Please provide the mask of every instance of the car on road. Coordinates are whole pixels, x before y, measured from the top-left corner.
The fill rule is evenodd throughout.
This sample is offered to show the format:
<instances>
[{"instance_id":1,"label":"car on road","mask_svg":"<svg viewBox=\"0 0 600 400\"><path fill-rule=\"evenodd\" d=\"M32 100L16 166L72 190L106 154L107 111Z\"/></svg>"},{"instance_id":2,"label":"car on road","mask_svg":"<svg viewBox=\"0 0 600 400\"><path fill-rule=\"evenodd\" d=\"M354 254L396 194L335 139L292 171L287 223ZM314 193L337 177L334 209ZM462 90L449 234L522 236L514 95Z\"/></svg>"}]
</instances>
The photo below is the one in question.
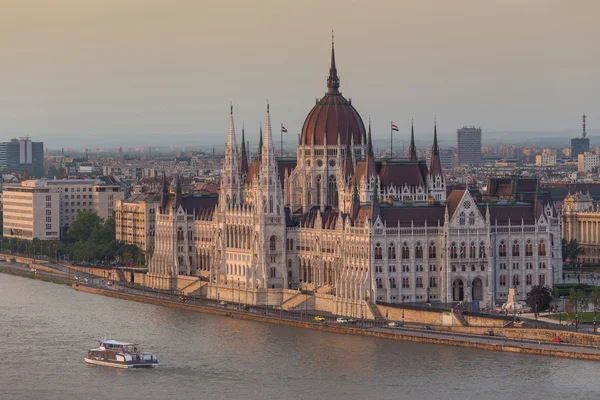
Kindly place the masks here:
<instances>
[{"instance_id":1,"label":"car on road","mask_svg":"<svg viewBox=\"0 0 600 400\"><path fill-rule=\"evenodd\" d=\"M108 281L107 284L108 287L112 287L113 286L113 282L112 281Z\"/></svg>"},{"instance_id":2,"label":"car on road","mask_svg":"<svg viewBox=\"0 0 600 400\"><path fill-rule=\"evenodd\" d=\"M350 324L354 324L358 321L357 320L353 318L350 318L346 321Z\"/></svg>"},{"instance_id":3,"label":"car on road","mask_svg":"<svg viewBox=\"0 0 600 400\"><path fill-rule=\"evenodd\" d=\"M387 325L390 327L398 327L400 326L398 322L394 321L389 321Z\"/></svg>"},{"instance_id":4,"label":"car on road","mask_svg":"<svg viewBox=\"0 0 600 400\"><path fill-rule=\"evenodd\" d=\"M227 306L228 303L225 301L221 301L218 303L222 306Z\"/></svg>"},{"instance_id":5,"label":"car on road","mask_svg":"<svg viewBox=\"0 0 600 400\"><path fill-rule=\"evenodd\" d=\"M325 318L321 316L316 316L314 317L315 321L325 321Z\"/></svg>"},{"instance_id":6,"label":"car on road","mask_svg":"<svg viewBox=\"0 0 600 400\"><path fill-rule=\"evenodd\" d=\"M551 341L554 343L563 343L564 341L563 339L556 337Z\"/></svg>"},{"instance_id":7,"label":"car on road","mask_svg":"<svg viewBox=\"0 0 600 400\"><path fill-rule=\"evenodd\" d=\"M336 322L340 324L348 324L348 320L346 318L340 317L336 319Z\"/></svg>"},{"instance_id":8,"label":"car on road","mask_svg":"<svg viewBox=\"0 0 600 400\"><path fill-rule=\"evenodd\" d=\"M87 285L90 281L90 280L87 276L84 280L84 281Z\"/></svg>"}]
</instances>

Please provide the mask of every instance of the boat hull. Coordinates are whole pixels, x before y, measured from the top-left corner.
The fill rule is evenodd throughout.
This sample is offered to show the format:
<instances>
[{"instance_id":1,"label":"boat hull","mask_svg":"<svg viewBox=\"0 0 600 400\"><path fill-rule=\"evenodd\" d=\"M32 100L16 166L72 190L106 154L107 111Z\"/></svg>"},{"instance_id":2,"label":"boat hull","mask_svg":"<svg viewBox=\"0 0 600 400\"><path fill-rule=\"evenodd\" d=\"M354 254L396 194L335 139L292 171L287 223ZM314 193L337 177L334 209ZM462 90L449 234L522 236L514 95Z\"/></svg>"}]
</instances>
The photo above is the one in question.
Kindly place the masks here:
<instances>
[{"instance_id":1,"label":"boat hull","mask_svg":"<svg viewBox=\"0 0 600 400\"><path fill-rule=\"evenodd\" d=\"M90 359L86 357L84 361L89 364L104 366L109 367L124 369L150 368L154 368L158 367L158 363L142 363L128 364L112 362Z\"/></svg>"}]
</instances>

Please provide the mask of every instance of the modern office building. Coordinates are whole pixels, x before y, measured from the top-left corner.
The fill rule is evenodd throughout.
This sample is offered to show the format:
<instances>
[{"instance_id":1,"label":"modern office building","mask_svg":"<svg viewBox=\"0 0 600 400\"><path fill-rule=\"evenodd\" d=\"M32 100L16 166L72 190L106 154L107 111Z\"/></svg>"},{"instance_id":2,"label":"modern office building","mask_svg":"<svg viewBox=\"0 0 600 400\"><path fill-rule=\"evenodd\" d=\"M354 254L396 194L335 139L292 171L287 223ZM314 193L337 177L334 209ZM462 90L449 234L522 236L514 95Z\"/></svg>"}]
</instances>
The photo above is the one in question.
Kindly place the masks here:
<instances>
[{"instance_id":1,"label":"modern office building","mask_svg":"<svg viewBox=\"0 0 600 400\"><path fill-rule=\"evenodd\" d=\"M26 171L29 176L40 177L44 176L44 167L43 163L44 155L44 149L43 142L34 142L28 137L17 139L13 139L8 142L4 142L0 143L0 171L4 172L23 173Z\"/></svg>"},{"instance_id":2,"label":"modern office building","mask_svg":"<svg viewBox=\"0 0 600 400\"><path fill-rule=\"evenodd\" d=\"M543 154L540 154L536 155L536 165L541 166L556 166L557 160L557 153L555 149L544 149L542 153Z\"/></svg>"},{"instance_id":3,"label":"modern office building","mask_svg":"<svg viewBox=\"0 0 600 400\"><path fill-rule=\"evenodd\" d=\"M6 237L31 240L37 237L41 240L58 240L60 236L60 216L59 195L44 181L26 181L19 185L4 185L3 190L3 235Z\"/></svg>"},{"instance_id":4,"label":"modern office building","mask_svg":"<svg viewBox=\"0 0 600 400\"><path fill-rule=\"evenodd\" d=\"M135 245L141 249L146 255L151 254L154 243L155 227L155 218L160 203L161 195L145 194L137 194L126 200L117 200L115 209L116 239L125 243Z\"/></svg>"},{"instance_id":5,"label":"modern office building","mask_svg":"<svg viewBox=\"0 0 600 400\"><path fill-rule=\"evenodd\" d=\"M13 228L13 233L11 237L18 237L24 239L32 239L36 237L42 240L56 240L66 231L79 212L94 212L105 220L114 216L114 208L117 200L122 200L124 195L119 186L115 185L108 185L99 180L87 179L72 179L50 180L41 179L37 180L24 181L19 185L4 185L4 231L6 236L7 229ZM46 194L52 203L50 208L48 202L44 204L41 200L41 194L32 200L32 195L41 193ZM20 220L27 221L27 224L14 225ZM31 193L26 196L22 194L14 194L13 192ZM42 221L46 223L46 231L40 230L44 225ZM16 228L22 228L24 233L17 232ZM10 209L6 212L6 207Z\"/></svg>"},{"instance_id":6,"label":"modern office building","mask_svg":"<svg viewBox=\"0 0 600 400\"><path fill-rule=\"evenodd\" d=\"M481 164L482 158L481 148L482 140L482 132L481 128L469 127L465 126L457 130L457 149L458 165L477 165Z\"/></svg>"}]
</instances>

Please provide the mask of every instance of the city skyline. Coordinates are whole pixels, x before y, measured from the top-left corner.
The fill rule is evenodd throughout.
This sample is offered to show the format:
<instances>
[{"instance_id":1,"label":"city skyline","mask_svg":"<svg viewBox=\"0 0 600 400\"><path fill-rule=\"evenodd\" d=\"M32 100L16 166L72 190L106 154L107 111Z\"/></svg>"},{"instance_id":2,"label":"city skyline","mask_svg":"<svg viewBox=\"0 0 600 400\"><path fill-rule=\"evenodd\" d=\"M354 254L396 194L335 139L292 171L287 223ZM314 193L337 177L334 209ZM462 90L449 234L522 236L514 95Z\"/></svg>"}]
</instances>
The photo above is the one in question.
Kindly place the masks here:
<instances>
[{"instance_id":1,"label":"city skyline","mask_svg":"<svg viewBox=\"0 0 600 400\"><path fill-rule=\"evenodd\" d=\"M590 114L588 129L591 136L598 132L592 111L598 108L600 83L594 77L600 60L592 46L599 29L592 21L596 2L529 1L480 2L463 0L452 4L379 1L367 8L358 2L339 2L291 4L265 1L256 6L242 1L206 2L202 5L186 0L171 8L164 0L112 2L59 0L50 7L38 1L8 3L1 18L5 33L0 38L4 56L1 72L0 115L4 140L28 134L36 140L56 143L56 147L109 145L164 144L181 136L181 145L198 141L223 145L229 101L233 101L238 122L244 121L249 130L255 132L269 98L275 123L284 123L289 131L286 141L293 143L316 94L324 92L329 56L331 29L336 31L336 51L342 91L365 117L371 115L375 140L387 137L391 119L401 128L397 140L407 140L411 117L415 120L417 140L431 140L434 115L437 119L440 138L449 139L461 125L481 125L485 136L515 131L564 132L567 138L580 132L580 114ZM367 10L372 17L369 21L362 20Z\"/></svg>"}]
</instances>

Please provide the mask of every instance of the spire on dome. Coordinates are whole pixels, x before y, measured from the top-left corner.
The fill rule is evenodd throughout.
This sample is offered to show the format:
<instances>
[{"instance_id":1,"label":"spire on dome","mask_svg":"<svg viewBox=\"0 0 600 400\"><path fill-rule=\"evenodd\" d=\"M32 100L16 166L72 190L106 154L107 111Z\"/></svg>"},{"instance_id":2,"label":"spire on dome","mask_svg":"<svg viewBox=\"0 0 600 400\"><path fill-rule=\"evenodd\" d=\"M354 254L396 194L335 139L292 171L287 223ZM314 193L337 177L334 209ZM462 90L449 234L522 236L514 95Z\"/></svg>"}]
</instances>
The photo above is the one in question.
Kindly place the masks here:
<instances>
[{"instance_id":1,"label":"spire on dome","mask_svg":"<svg viewBox=\"0 0 600 400\"><path fill-rule=\"evenodd\" d=\"M331 61L329 75L327 80L328 94L339 94L339 88L340 84L335 61L334 38L334 34L332 29L332 42Z\"/></svg>"},{"instance_id":2,"label":"spire on dome","mask_svg":"<svg viewBox=\"0 0 600 400\"><path fill-rule=\"evenodd\" d=\"M409 149L409 159L414 160L418 159L417 158L417 154L414 137L414 125L412 119L411 121L411 139Z\"/></svg>"},{"instance_id":3,"label":"spire on dome","mask_svg":"<svg viewBox=\"0 0 600 400\"><path fill-rule=\"evenodd\" d=\"M243 123L242 134L241 155L241 164L240 168L241 170L241 174L244 175L248 173L249 169L248 159L246 151L245 134L244 124Z\"/></svg>"}]
</instances>

